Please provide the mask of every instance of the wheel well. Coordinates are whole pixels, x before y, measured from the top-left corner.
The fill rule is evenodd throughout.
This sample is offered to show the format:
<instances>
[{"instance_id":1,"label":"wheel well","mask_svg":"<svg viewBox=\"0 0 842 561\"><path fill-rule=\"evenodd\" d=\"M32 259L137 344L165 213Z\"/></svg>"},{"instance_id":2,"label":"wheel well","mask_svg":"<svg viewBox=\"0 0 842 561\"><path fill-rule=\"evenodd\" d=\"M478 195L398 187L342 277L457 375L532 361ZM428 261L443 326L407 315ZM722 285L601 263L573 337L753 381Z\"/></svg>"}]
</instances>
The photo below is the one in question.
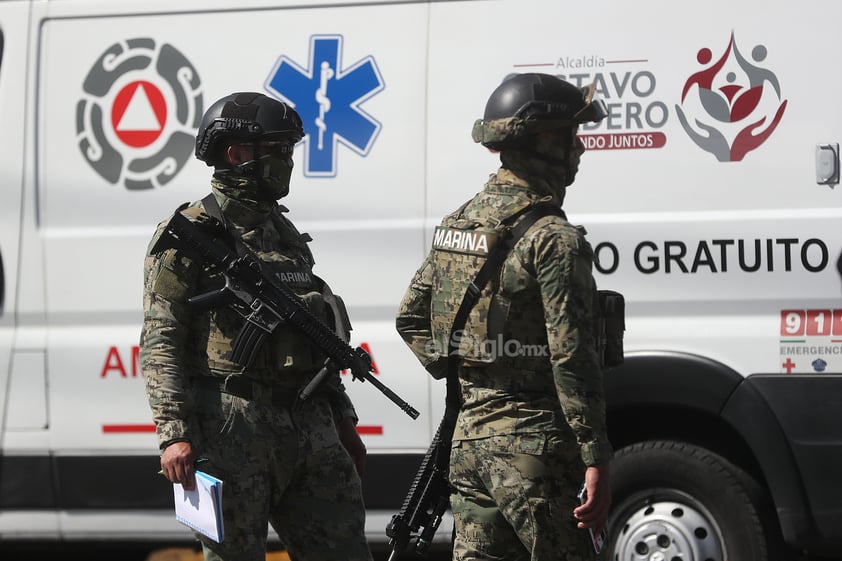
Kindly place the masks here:
<instances>
[{"instance_id":1,"label":"wheel well","mask_svg":"<svg viewBox=\"0 0 842 561\"><path fill-rule=\"evenodd\" d=\"M716 453L744 470L763 486L767 486L757 462L745 441L726 423L720 418L708 412L667 405L650 405L637 407L609 408L607 412L607 419L609 439L616 450L637 443L652 440L670 440L692 444Z\"/></svg>"},{"instance_id":2,"label":"wheel well","mask_svg":"<svg viewBox=\"0 0 842 561\"><path fill-rule=\"evenodd\" d=\"M627 354L623 365L606 371L605 384L609 438L615 449L636 443L651 440L669 440L693 444L717 454L743 469L763 486L769 487L751 447L738 430L737 426L724 420L721 413L744 380L743 376L727 366L708 358L696 355L672 352L636 352Z\"/></svg>"}]
</instances>

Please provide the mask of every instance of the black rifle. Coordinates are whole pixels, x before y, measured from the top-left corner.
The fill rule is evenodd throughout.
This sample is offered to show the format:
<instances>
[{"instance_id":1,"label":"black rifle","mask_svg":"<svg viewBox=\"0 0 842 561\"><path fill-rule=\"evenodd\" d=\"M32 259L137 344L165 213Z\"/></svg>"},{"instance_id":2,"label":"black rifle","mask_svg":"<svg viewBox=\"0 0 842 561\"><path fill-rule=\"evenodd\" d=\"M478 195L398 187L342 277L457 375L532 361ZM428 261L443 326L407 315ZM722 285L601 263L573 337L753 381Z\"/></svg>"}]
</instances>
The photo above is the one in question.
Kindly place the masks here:
<instances>
[{"instance_id":1,"label":"black rifle","mask_svg":"<svg viewBox=\"0 0 842 561\"><path fill-rule=\"evenodd\" d=\"M394 515L386 528L386 533L390 540L388 545L392 549L388 561L395 561L407 547L411 539L417 535L413 550L416 555L423 556L428 552L430 545L448 507L452 489L447 477L452 436L457 410L446 414L441 422L430 446L425 455L398 514Z\"/></svg>"},{"instance_id":2,"label":"black rifle","mask_svg":"<svg viewBox=\"0 0 842 561\"><path fill-rule=\"evenodd\" d=\"M295 294L263 272L260 261L248 253L240 256L223 241L227 236L226 230L219 221L211 217L202 225L196 224L177 210L152 249L155 253L171 248L183 250L223 275L225 283L222 288L187 299L188 303L198 309L208 309L226 303L246 320L232 347L231 360L245 366L249 365L267 336L283 323L295 327L328 357L325 365L301 394L308 395L334 367L351 370L354 379L370 382L413 419L419 417L419 412L373 376L371 358L361 347L352 348L318 317L312 314L304 302ZM208 234L209 229L217 235Z\"/></svg>"}]
</instances>

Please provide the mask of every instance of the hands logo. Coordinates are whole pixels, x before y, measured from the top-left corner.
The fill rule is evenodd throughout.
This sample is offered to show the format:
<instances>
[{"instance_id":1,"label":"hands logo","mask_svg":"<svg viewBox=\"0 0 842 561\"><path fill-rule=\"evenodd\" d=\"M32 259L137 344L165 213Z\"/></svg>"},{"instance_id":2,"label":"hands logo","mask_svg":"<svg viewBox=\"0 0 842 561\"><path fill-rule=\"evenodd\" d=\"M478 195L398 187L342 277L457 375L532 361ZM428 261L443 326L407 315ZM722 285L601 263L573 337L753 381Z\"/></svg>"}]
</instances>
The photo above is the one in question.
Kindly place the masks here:
<instances>
[{"instance_id":1,"label":"hands logo","mask_svg":"<svg viewBox=\"0 0 842 561\"><path fill-rule=\"evenodd\" d=\"M694 142L702 149L711 153L721 162L741 161L747 153L757 148L767 140L779 123L788 102L781 99L780 85L774 73L750 62L740 53L732 32L728 46L721 58L705 69L691 76L686 82L682 92L681 105L676 105L676 111L683 128ZM750 55L754 63L762 63L767 54L766 46L756 45ZM698 51L697 59L700 64L707 65L711 63L713 55L709 48L703 48Z\"/></svg>"}]
</instances>

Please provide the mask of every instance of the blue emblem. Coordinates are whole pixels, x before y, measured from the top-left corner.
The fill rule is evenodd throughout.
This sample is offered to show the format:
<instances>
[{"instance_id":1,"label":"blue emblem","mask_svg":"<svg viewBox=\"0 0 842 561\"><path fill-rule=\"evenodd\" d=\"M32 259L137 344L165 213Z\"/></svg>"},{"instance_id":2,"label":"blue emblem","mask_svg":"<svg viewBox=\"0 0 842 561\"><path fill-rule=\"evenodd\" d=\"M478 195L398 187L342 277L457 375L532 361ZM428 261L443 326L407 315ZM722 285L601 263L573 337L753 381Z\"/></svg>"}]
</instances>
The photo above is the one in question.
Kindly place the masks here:
<instances>
[{"instance_id":1,"label":"blue emblem","mask_svg":"<svg viewBox=\"0 0 842 561\"><path fill-rule=\"evenodd\" d=\"M361 104L384 89L384 84L373 56L369 56L357 62L349 68L343 68L341 59L343 38L337 35L320 35L311 37L310 58L307 69L302 68L286 56L281 56L265 84L266 89L292 105L302 118L306 135L304 142L304 175L311 177L335 177L337 173L337 150L340 143L362 156L366 156L374 143L382 125L360 108Z\"/></svg>"},{"instance_id":2,"label":"blue emblem","mask_svg":"<svg viewBox=\"0 0 842 561\"><path fill-rule=\"evenodd\" d=\"M824 372L827 366L827 362L821 358L817 358L819 359L816 359L811 363L815 371L821 373L819 372Z\"/></svg>"}]
</instances>

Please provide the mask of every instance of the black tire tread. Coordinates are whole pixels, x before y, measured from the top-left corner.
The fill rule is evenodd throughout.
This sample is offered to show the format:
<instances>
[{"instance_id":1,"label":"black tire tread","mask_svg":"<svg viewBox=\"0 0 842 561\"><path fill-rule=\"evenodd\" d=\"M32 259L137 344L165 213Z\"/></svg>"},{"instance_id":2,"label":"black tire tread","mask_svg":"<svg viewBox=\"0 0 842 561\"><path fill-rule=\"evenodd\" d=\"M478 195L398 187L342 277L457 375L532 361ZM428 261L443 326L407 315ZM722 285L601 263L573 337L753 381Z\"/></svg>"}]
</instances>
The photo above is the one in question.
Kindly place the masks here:
<instances>
[{"instance_id":1,"label":"black tire tread","mask_svg":"<svg viewBox=\"0 0 842 561\"><path fill-rule=\"evenodd\" d=\"M750 486L755 482L745 472L724 458L712 452L691 444L673 441L647 441L634 444L616 452L612 465L611 481L614 506L633 493L653 487L675 488L689 494L711 511L723 513L723 517L738 517L740 528L723 527L723 520L718 520L724 535L726 549L733 551L737 548L743 552L742 557L756 561L768 561L767 541L763 525L752 494L758 492ZM686 474L694 472L700 480L694 480ZM729 561L735 556L732 552Z\"/></svg>"}]
</instances>

